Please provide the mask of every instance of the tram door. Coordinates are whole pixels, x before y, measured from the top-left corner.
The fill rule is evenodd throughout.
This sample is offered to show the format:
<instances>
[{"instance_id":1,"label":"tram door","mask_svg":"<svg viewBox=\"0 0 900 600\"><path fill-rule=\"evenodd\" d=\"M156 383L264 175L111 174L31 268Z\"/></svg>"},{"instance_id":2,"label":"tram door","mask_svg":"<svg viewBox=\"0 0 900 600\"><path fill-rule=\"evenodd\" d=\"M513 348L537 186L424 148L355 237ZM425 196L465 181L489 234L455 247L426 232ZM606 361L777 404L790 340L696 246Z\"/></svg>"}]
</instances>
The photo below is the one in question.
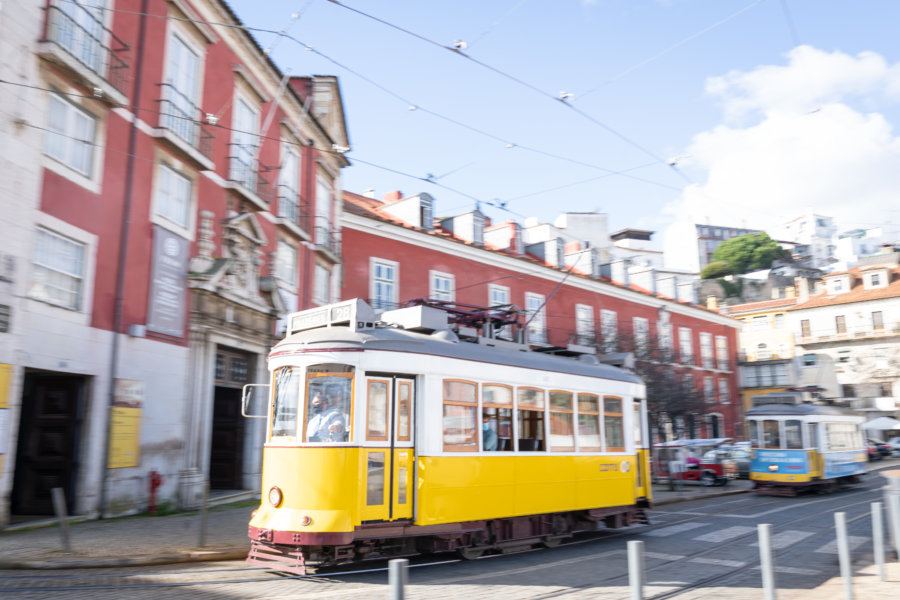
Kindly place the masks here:
<instances>
[{"instance_id":1,"label":"tram door","mask_svg":"<svg viewBox=\"0 0 900 600\"><path fill-rule=\"evenodd\" d=\"M385 521L411 519L413 515L413 497L415 478L414 434L413 427L414 382L410 379L394 376L379 376L366 378L366 417L364 451L364 458L366 473L366 501L361 513L364 521Z\"/></svg>"}]
</instances>

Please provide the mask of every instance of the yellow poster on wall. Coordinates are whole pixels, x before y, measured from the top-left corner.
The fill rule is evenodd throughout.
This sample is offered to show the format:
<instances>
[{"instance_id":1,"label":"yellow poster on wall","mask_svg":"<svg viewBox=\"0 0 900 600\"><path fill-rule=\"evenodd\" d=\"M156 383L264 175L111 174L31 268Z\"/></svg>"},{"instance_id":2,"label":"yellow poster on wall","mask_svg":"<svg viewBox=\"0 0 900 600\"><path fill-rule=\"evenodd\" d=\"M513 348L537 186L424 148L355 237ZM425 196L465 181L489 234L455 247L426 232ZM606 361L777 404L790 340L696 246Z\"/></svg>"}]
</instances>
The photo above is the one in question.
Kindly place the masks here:
<instances>
[{"instance_id":1,"label":"yellow poster on wall","mask_svg":"<svg viewBox=\"0 0 900 600\"><path fill-rule=\"evenodd\" d=\"M3 474L5 455L10 438L9 407L9 394L11 379L12 366L8 364L0 364L0 474Z\"/></svg>"},{"instance_id":2,"label":"yellow poster on wall","mask_svg":"<svg viewBox=\"0 0 900 600\"><path fill-rule=\"evenodd\" d=\"M135 467L139 465L140 457L140 431L144 386L142 381L115 379L114 400L110 415L108 469L116 468Z\"/></svg>"}]
</instances>

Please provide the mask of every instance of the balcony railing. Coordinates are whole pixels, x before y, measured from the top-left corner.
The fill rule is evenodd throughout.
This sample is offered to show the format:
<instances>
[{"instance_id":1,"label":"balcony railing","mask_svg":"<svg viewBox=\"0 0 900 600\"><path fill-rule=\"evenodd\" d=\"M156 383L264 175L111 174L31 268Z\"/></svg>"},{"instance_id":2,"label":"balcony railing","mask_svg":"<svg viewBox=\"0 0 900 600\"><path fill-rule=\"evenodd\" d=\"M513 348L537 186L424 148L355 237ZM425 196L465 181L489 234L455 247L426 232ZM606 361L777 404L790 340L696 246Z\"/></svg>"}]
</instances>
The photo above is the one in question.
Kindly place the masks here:
<instances>
[{"instance_id":1,"label":"balcony railing","mask_svg":"<svg viewBox=\"0 0 900 600\"><path fill-rule=\"evenodd\" d=\"M278 188L277 201L278 199L278 216L288 222L298 227L303 231L309 231L309 223L310 219L309 208L305 203L301 203L297 192L287 185L281 184Z\"/></svg>"},{"instance_id":2,"label":"balcony railing","mask_svg":"<svg viewBox=\"0 0 900 600\"><path fill-rule=\"evenodd\" d=\"M124 95L126 91L128 64L120 55L129 49L128 45L104 25L101 11L73 0L50 0L47 7L48 17L45 42L53 43L81 65L96 74Z\"/></svg>"},{"instance_id":3,"label":"balcony railing","mask_svg":"<svg viewBox=\"0 0 900 600\"><path fill-rule=\"evenodd\" d=\"M900 335L900 322L878 328L869 326L853 328L848 328L843 332L838 332L814 331L803 333L795 334L795 343L802 344L821 343L839 341L858 340L858 339L887 337Z\"/></svg>"},{"instance_id":4,"label":"balcony railing","mask_svg":"<svg viewBox=\"0 0 900 600\"><path fill-rule=\"evenodd\" d=\"M262 173L271 171L273 167L268 167L262 164L255 158L256 152L256 147L240 144L229 144L230 154L227 158L229 162L229 181L250 192L267 205L271 203L275 196L272 190L269 180L263 177Z\"/></svg>"},{"instance_id":5,"label":"balcony railing","mask_svg":"<svg viewBox=\"0 0 900 600\"><path fill-rule=\"evenodd\" d=\"M336 257L340 257L341 253L341 241L340 230L332 230L332 225L327 218L320 216L315 217L314 238L314 242L318 248L329 252Z\"/></svg>"},{"instance_id":6,"label":"balcony railing","mask_svg":"<svg viewBox=\"0 0 900 600\"><path fill-rule=\"evenodd\" d=\"M162 83L157 85L161 88L160 110L158 126L169 131L208 158L212 158L213 141L214 137L210 127L203 123L205 115L190 99L170 83Z\"/></svg>"}]
</instances>

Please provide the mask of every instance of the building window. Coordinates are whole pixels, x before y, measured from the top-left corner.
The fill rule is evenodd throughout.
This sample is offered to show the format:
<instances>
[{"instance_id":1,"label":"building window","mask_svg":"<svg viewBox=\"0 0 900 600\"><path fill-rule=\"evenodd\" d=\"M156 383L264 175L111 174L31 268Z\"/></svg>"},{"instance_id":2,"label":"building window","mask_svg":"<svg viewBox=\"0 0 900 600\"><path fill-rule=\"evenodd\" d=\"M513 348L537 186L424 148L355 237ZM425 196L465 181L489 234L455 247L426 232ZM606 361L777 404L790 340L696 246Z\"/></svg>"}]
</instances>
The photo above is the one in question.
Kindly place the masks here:
<instances>
[{"instance_id":1,"label":"building window","mask_svg":"<svg viewBox=\"0 0 900 600\"><path fill-rule=\"evenodd\" d=\"M785 326L785 315L783 312L778 314L774 315L774 329L783 329Z\"/></svg>"},{"instance_id":2,"label":"building window","mask_svg":"<svg viewBox=\"0 0 900 600\"><path fill-rule=\"evenodd\" d=\"M547 338L546 333L546 308L544 305L544 296L538 294L527 292L525 301L527 329L530 342L539 343L546 343Z\"/></svg>"},{"instance_id":3,"label":"building window","mask_svg":"<svg viewBox=\"0 0 900 600\"><path fill-rule=\"evenodd\" d=\"M765 316L757 316L759 317L754 317L752 322L753 326L753 331L760 331L765 330L769 328L769 317Z\"/></svg>"},{"instance_id":4,"label":"building window","mask_svg":"<svg viewBox=\"0 0 900 600\"><path fill-rule=\"evenodd\" d=\"M316 243L331 248L332 224L333 185L331 179L321 174L317 177L316 188L316 213L315 236Z\"/></svg>"},{"instance_id":5,"label":"building window","mask_svg":"<svg viewBox=\"0 0 900 600\"><path fill-rule=\"evenodd\" d=\"M192 181L166 165L160 164L156 192L155 211L157 215L184 230L189 230L191 205Z\"/></svg>"},{"instance_id":6,"label":"building window","mask_svg":"<svg viewBox=\"0 0 900 600\"><path fill-rule=\"evenodd\" d=\"M278 216L296 225L301 225L300 220L299 200L298 196L300 187L300 156L297 150L290 144L282 142L282 162L279 174L278 209Z\"/></svg>"},{"instance_id":7,"label":"building window","mask_svg":"<svg viewBox=\"0 0 900 600\"><path fill-rule=\"evenodd\" d=\"M874 331L882 331L884 327L883 316L883 311L873 311L871 314L872 322L872 326Z\"/></svg>"},{"instance_id":8,"label":"building window","mask_svg":"<svg viewBox=\"0 0 900 600\"><path fill-rule=\"evenodd\" d=\"M714 381L713 377L706 376L708 377L704 377L704 398L706 403L715 403L715 396Z\"/></svg>"},{"instance_id":9,"label":"building window","mask_svg":"<svg viewBox=\"0 0 900 600\"><path fill-rule=\"evenodd\" d=\"M809 320L801 320L801 335L803 338L807 338L811 337L811 333L810 322Z\"/></svg>"},{"instance_id":10,"label":"building window","mask_svg":"<svg viewBox=\"0 0 900 600\"><path fill-rule=\"evenodd\" d=\"M10 327L11 309L10 305L0 305L0 333L8 333Z\"/></svg>"},{"instance_id":11,"label":"building window","mask_svg":"<svg viewBox=\"0 0 900 600\"><path fill-rule=\"evenodd\" d=\"M879 286L880 284L880 274L876 273L872 273L870 276L870 286L875 287Z\"/></svg>"},{"instance_id":12,"label":"building window","mask_svg":"<svg viewBox=\"0 0 900 600\"><path fill-rule=\"evenodd\" d=\"M90 176L92 172L97 123L97 118L65 99L60 94L50 93L49 100L48 122L44 150L45 154L84 175Z\"/></svg>"},{"instance_id":13,"label":"building window","mask_svg":"<svg viewBox=\"0 0 900 600\"><path fill-rule=\"evenodd\" d=\"M729 385L729 381L726 379L719 379L719 400L720 404L730 404Z\"/></svg>"},{"instance_id":14,"label":"building window","mask_svg":"<svg viewBox=\"0 0 900 600\"><path fill-rule=\"evenodd\" d=\"M82 0L78 2L57 2L53 3L60 12L60 16L54 21L55 29L52 34L53 39L94 72L103 75L103 60L108 51L103 45L105 0Z\"/></svg>"},{"instance_id":15,"label":"building window","mask_svg":"<svg viewBox=\"0 0 900 600\"><path fill-rule=\"evenodd\" d=\"M197 124L200 86L200 56L180 37L172 32L168 41L165 82L163 86L163 100L161 108L160 125L169 130L192 146L197 146L199 129Z\"/></svg>"},{"instance_id":16,"label":"building window","mask_svg":"<svg viewBox=\"0 0 900 600\"><path fill-rule=\"evenodd\" d=\"M313 298L314 302L320 305L328 304L330 301L330 280L331 272L324 266L316 263L315 268Z\"/></svg>"},{"instance_id":17,"label":"building window","mask_svg":"<svg viewBox=\"0 0 900 600\"><path fill-rule=\"evenodd\" d=\"M809 354L804 354L803 359L803 366L814 366L817 364L816 355L811 353L807 353Z\"/></svg>"},{"instance_id":18,"label":"building window","mask_svg":"<svg viewBox=\"0 0 900 600\"><path fill-rule=\"evenodd\" d=\"M649 336L649 323L646 318L638 317L633 317L634 350L641 355L646 354L648 350Z\"/></svg>"},{"instance_id":19,"label":"building window","mask_svg":"<svg viewBox=\"0 0 900 600\"><path fill-rule=\"evenodd\" d=\"M505 306L510 304L509 296L509 288L507 287L495 285L489 285L488 289L489 301L489 306Z\"/></svg>"},{"instance_id":20,"label":"building window","mask_svg":"<svg viewBox=\"0 0 900 600\"><path fill-rule=\"evenodd\" d=\"M39 227L36 233L36 241L34 253L32 278L28 296L34 299L71 310L81 310L85 264L85 245L61 236Z\"/></svg>"},{"instance_id":21,"label":"building window","mask_svg":"<svg viewBox=\"0 0 900 600\"><path fill-rule=\"evenodd\" d=\"M575 308L576 328L576 333L577 343L589 345L594 343L594 320L593 309L590 305L576 304Z\"/></svg>"},{"instance_id":22,"label":"building window","mask_svg":"<svg viewBox=\"0 0 900 600\"><path fill-rule=\"evenodd\" d=\"M701 356L703 368L714 368L712 337L711 333L701 332L700 334Z\"/></svg>"},{"instance_id":23,"label":"building window","mask_svg":"<svg viewBox=\"0 0 900 600\"><path fill-rule=\"evenodd\" d=\"M681 327L683 328L679 328L679 345L681 362L685 364L693 364L693 356L691 332L690 328Z\"/></svg>"},{"instance_id":24,"label":"building window","mask_svg":"<svg viewBox=\"0 0 900 600\"><path fill-rule=\"evenodd\" d=\"M370 298L373 309L379 310L395 308L397 303L397 286L398 266L396 262L379 259L372 259L371 265L370 282Z\"/></svg>"},{"instance_id":25,"label":"building window","mask_svg":"<svg viewBox=\"0 0 900 600\"><path fill-rule=\"evenodd\" d=\"M727 338L724 336L716 336L716 356L718 368L721 370L728 370L730 367L728 357L728 351Z\"/></svg>"},{"instance_id":26,"label":"building window","mask_svg":"<svg viewBox=\"0 0 900 600\"><path fill-rule=\"evenodd\" d=\"M283 240L279 240L277 248L275 275L280 280L293 286L297 286L298 276L298 262L297 249Z\"/></svg>"},{"instance_id":27,"label":"building window","mask_svg":"<svg viewBox=\"0 0 900 600\"><path fill-rule=\"evenodd\" d=\"M603 309L601 312L601 330L603 349L604 353L611 353L616 351L617 347L617 314L613 311Z\"/></svg>"},{"instance_id":28,"label":"building window","mask_svg":"<svg viewBox=\"0 0 900 600\"><path fill-rule=\"evenodd\" d=\"M845 363L849 362L850 356L850 350L838 350L838 362Z\"/></svg>"},{"instance_id":29,"label":"building window","mask_svg":"<svg viewBox=\"0 0 900 600\"><path fill-rule=\"evenodd\" d=\"M759 343L757 349L756 356L757 360L767 360L771 358L771 354L766 343Z\"/></svg>"},{"instance_id":30,"label":"building window","mask_svg":"<svg viewBox=\"0 0 900 600\"><path fill-rule=\"evenodd\" d=\"M454 275L434 271L430 271L430 290L429 297L434 300L452 302L454 299Z\"/></svg>"},{"instance_id":31,"label":"building window","mask_svg":"<svg viewBox=\"0 0 900 600\"><path fill-rule=\"evenodd\" d=\"M240 184L248 190L255 192L257 176L256 169L256 154L258 142L258 135L259 119L258 110L238 95L234 104L232 123L232 133L230 153L229 179Z\"/></svg>"},{"instance_id":32,"label":"building window","mask_svg":"<svg viewBox=\"0 0 900 600\"><path fill-rule=\"evenodd\" d=\"M846 334L846 320L844 315L839 315L835 317L835 325L837 334Z\"/></svg>"}]
</instances>

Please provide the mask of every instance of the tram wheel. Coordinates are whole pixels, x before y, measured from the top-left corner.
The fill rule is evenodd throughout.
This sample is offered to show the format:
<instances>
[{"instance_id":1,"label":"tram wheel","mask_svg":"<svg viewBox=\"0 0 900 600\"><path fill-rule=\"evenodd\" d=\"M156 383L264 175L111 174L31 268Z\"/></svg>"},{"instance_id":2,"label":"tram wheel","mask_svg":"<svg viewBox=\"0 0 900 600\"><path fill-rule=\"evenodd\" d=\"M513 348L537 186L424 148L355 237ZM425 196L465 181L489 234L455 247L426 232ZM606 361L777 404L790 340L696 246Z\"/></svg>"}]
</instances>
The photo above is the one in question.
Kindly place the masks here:
<instances>
[{"instance_id":1,"label":"tram wheel","mask_svg":"<svg viewBox=\"0 0 900 600\"><path fill-rule=\"evenodd\" d=\"M458 548L457 553L462 559L467 560L475 560L481 557L486 553L486 549L466 548Z\"/></svg>"}]
</instances>

